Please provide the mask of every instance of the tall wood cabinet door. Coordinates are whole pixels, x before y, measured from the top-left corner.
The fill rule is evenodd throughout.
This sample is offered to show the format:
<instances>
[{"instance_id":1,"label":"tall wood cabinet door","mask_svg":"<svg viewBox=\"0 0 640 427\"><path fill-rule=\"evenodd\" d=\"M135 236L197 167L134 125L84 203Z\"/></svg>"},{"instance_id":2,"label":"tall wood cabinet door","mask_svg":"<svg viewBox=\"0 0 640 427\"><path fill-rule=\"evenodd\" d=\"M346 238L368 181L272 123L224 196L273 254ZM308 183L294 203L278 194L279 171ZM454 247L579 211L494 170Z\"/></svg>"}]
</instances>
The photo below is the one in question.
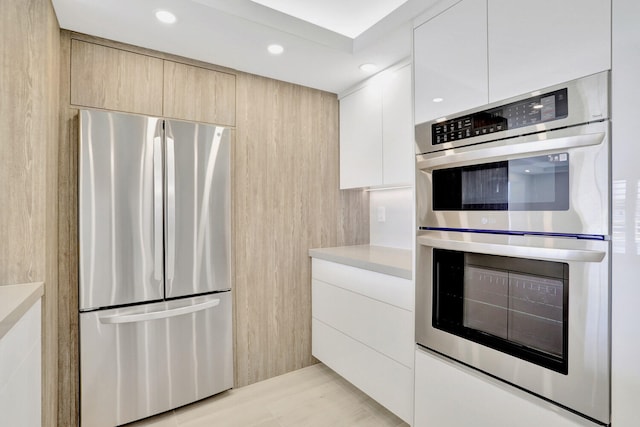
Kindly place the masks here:
<instances>
[{"instance_id":1,"label":"tall wood cabinet door","mask_svg":"<svg viewBox=\"0 0 640 427\"><path fill-rule=\"evenodd\" d=\"M407 65L393 73L385 83L382 91L383 169L383 184L408 184L413 182L413 172L415 157L412 118L412 103L411 66Z\"/></svg>"},{"instance_id":2,"label":"tall wood cabinet door","mask_svg":"<svg viewBox=\"0 0 640 427\"><path fill-rule=\"evenodd\" d=\"M158 116L162 115L162 93L163 67L162 60L148 56L76 40L71 40L71 104L79 106L91 107Z\"/></svg>"},{"instance_id":3,"label":"tall wood cabinet door","mask_svg":"<svg viewBox=\"0 0 640 427\"><path fill-rule=\"evenodd\" d=\"M487 37L486 0L463 0L416 28L414 34L415 124L422 123L488 103Z\"/></svg>"},{"instance_id":4,"label":"tall wood cabinet door","mask_svg":"<svg viewBox=\"0 0 640 427\"><path fill-rule=\"evenodd\" d=\"M606 70L611 68L611 0L540 0L534 1L488 0L489 89L491 102Z\"/></svg>"},{"instance_id":5,"label":"tall wood cabinet door","mask_svg":"<svg viewBox=\"0 0 640 427\"><path fill-rule=\"evenodd\" d=\"M235 91L235 76L231 74L209 70L204 68L177 63L170 61L164 61L164 104L163 113L165 117L230 126L235 126L235 112L236 108Z\"/></svg>"},{"instance_id":6,"label":"tall wood cabinet door","mask_svg":"<svg viewBox=\"0 0 640 427\"><path fill-rule=\"evenodd\" d=\"M381 87L376 84L370 84L340 99L340 189L374 186L382 184L382 110Z\"/></svg>"}]
</instances>

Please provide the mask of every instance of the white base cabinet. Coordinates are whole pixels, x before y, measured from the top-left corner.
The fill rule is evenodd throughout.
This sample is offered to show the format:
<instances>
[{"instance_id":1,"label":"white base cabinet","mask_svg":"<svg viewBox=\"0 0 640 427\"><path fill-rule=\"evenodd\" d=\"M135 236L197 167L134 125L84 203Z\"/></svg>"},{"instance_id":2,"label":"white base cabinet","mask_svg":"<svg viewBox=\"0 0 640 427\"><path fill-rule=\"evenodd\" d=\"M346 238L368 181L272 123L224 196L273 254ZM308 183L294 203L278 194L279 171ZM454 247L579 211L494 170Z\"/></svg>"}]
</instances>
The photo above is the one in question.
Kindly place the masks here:
<instances>
[{"instance_id":1,"label":"white base cabinet","mask_svg":"<svg viewBox=\"0 0 640 427\"><path fill-rule=\"evenodd\" d=\"M410 280L314 258L312 272L312 355L318 359L406 422L413 424L413 351L414 347L413 284Z\"/></svg>"},{"instance_id":2,"label":"white base cabinet","mask_svg":"<svg viewBox=\"0 0 640 427\"><path fill-rule=\"evenodd\" d=\"M37 427L41 425L41 300L39 299L6 334L0 341L0 424L4 426Z\"/></svg>"},{"instance_id":3,"label":"white base cabinet","mask_svg":"<svg viewBox=\"0 0 640 427\"><path fill-rule=\"evenodd\" d=\"M417 347L415 358L415 427L459 427L480 426L503 427L538 427L542 426L565 427L598 427L599 425L516 388L487 376L470 368L460 365Z\"/></svg>"}]
</instances>

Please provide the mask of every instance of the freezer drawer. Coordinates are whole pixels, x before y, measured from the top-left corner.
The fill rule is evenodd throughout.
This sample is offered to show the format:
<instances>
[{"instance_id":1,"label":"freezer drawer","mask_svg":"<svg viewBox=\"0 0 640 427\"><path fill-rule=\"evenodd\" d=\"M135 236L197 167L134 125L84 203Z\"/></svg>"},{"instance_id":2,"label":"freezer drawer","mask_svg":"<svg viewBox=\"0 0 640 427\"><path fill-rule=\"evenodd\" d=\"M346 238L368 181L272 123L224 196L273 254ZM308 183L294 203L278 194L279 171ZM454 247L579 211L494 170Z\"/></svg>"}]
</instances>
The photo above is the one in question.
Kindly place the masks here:
<instances>
[{"instance_id":1,"label":"freezer drawer","mask_svg":"<svg viewBox=\"0 0 640 427\"><path fill-rule=\"evenodd\" d=\"M125 308L80 313L81 423L83 427L112 427L172 409L231 388L233 379L231 292L221 293Z\"/></svg>"}]
</instances>

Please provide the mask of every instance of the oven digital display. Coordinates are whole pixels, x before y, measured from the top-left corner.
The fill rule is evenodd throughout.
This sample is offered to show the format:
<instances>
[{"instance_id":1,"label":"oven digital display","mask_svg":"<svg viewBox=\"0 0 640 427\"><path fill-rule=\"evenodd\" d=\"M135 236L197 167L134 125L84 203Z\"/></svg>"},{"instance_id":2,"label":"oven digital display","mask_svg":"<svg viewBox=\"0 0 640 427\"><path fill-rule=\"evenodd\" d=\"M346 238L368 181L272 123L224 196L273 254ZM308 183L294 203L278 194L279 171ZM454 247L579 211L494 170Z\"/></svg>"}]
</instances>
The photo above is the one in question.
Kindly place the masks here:
<instances>
[{"instance_id":1,"label":"oven digital display","mask_svg":"<svg viewBox=\"0 0 640 427\"><path fill-rule=\"evenodd\" d=\"M566 88L547 93L472 114L438 123L432 125L432 144L435 145L504 131L566 118L568 114L568 92Z\"/></svg>"}]
</instances>

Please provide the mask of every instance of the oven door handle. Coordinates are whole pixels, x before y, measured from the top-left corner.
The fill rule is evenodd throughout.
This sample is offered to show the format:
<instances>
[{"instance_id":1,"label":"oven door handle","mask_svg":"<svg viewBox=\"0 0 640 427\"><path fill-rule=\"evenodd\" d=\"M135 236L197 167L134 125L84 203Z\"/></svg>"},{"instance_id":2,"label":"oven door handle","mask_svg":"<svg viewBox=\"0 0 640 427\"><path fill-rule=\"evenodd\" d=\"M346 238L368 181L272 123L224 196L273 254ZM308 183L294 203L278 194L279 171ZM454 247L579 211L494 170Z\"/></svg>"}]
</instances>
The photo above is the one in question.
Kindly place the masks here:
<instances>
[{"instance_id":1,"label":"oven door handle","mask_svg":"<svg viewBox=\"0 0 640 427\"><path fill-rule=\"evenodd\" d=\"M597 250L564 248L556 248L528 245L516 245L503 243L442 239L429 236L418 236L417 240L420 245L442 249L466 252L471 252L502 256L556 261L573 262L600 262L604 259L606 252Z\"/></svg>"},{"instance_id":2,"label":"oven door handle","mask_svg":"<svg viewBox=\"0 0 640 427\"><path fill-rule=\"evenodd\" d=\"M543 144L539 135L534 135L529 142L525 136L522 143L482 148L474 147L465 152L466 148L435 153L429 156L421 155L417 156L417 168L421 170L429 170L445 166L453 167L476 163L480 161L484 162L505 160L511 156L523 154L531 154L559 150L598 145L606 139L606 132L596 132L594 133L584 134L545 139Z\"/></svg>"}]
</instances>

